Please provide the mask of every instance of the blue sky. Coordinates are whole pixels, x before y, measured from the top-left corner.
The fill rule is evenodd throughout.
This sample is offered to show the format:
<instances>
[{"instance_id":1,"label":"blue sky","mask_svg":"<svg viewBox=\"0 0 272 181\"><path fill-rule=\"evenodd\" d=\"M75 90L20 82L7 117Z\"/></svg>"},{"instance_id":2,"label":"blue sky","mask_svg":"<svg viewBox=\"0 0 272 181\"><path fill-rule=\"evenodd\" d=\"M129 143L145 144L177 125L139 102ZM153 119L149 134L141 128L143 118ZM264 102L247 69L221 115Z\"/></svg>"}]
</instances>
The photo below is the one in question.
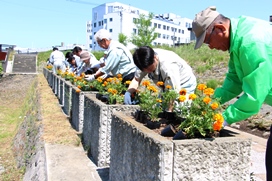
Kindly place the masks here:
<instances>
[{"instance_id":1,"label":"blue sky","mask_svg":"<svg viewBox=\"0 0 272 181\"><path fill-rule=\"evenodd\" d=\"M71 44L75 43L82 44L86 44L86 21L91 20L92 16L91 12L93 8L101 4L114 1L75 0L74 0L0 0L1 5L0 34L0 44L13 44L19 47L30 48L44 48L51 47L55 45L60 45L62 41L66 44ZM195 14L209 6L214 5L221 14L231 18L239 17L241 15L247 15L269 21L269 16L272 15L272 1L264 0L231 0L227 1L211 0L189 0L185 1L181 0L159 0L155 1L147 0L119 0L118 2L126 4L158 14L169 13L173 13L188 18L193 19Z\"/></svg>"}]
</instances>

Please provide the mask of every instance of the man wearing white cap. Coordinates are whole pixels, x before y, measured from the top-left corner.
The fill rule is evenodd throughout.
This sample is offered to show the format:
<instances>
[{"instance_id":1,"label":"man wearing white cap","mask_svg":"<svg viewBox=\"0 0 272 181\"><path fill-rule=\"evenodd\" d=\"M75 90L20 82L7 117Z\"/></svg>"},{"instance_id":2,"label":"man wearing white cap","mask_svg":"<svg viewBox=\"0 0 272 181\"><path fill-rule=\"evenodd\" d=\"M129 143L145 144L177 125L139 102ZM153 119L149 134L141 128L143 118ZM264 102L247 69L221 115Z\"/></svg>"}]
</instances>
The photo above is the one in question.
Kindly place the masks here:
<instances>
[{"instance_id":1,"label":"man wearing white cap","mask_svg":"<svg viewBox=\"0 0 272 181\"><path fill-rule=\"evenodd\" d=\"M231 124L248 118L253 115L258 113L263 103L266 103L272 105L272 51L272 25L267 21L245 16L241 16L237 19L230 19L217 12L215 7L208 7L208 8L198 13L192 23L192 30L194 31L196 38L196 42L195 49L200 48L203 43L207 44L210 48L225 51L229 51L230 55L229 64L229 69L223 84L222 87L216 89L214 96L220 98L222 104L234 98L243 93L235 103L229 106L223 113L224 120L224 125ZM267 143L266 158L267 180L272 181L272 126L270 129L270 136Z\"/></svg>"},{"instance_id":2,"label":"man wearing white cap","mask_svg":"<svg viewBox=\"0 0 272 181\"><path fill-rule=\"evenodd\" d=\"M89 81L92 81L99 77L110 73L114 76L120 74L124 77L122 81L123 83L128 80L132 80L134 76L135 70L136 72L136 67L133 61L132 55L128 48L126 47L122 44L117 41L112 40L111 38L111 34L105 29L100 29L95 35L95 39L99 46L107 51L107 55L105 61L105 66L101 68L94 74L87 76L85 79Z\"/></svg>"}]
</instances>

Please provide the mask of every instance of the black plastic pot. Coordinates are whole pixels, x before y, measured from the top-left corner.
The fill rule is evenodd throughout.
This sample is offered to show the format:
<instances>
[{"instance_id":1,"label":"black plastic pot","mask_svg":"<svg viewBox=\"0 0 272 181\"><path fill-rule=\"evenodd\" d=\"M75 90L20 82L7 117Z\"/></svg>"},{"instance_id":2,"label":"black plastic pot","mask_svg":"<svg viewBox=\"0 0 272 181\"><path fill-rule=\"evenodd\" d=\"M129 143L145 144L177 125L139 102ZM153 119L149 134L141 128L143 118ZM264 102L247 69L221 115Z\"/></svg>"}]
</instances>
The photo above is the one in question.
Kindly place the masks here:
<instances>
[{"instance_id":1,"label":"black plastic pot","mask_svg":"<svg viewBox=\"0 0 272 181\"><path fill-rule=\"evenodd\" d=\"M177 132L174 127L174 125L170 124L168 125L161 131L161 135L167 137L171 137L175 136L176 132Z\"/></svg>"},{"instance_id":2,"label":"black plastic pot","mask_svg":"<svg viewBox=\"0 0 272 181\"><path fill-rule=\"evenodd\" d=\"M109 101L109 95L102 95L100 100L103 102L108 103Z\"/></svg>"},{"instance_id":3,"label":"black plastic pot","mask_svg":"<svg viewBox=\"0 0 272 181\"><path fill-rule=\"evenodd\" d=\"M181 129L180 132L179 130L173 138L173 140L176 140L187 139L187 138L183 131Z\"/></svg>"},{"instance_id":4,"label":"black plastic pot","mask_svg":"<svg viewBox=\"0 0 272 181\"><path fill-rule=\"evenodd\" d=\"M147 127L150 129L155 129L160 128L161 124L161 122L159 121L155 121L147 120L146 124L146 128Z\"/></svg>"},{"instance_id":5,"label":"black plastic pot","mask_svg":"<svg viewBox=\"0 0 272 181\"><path fill-rule=\"evenodd\" d=\"M103 95L104 94L97 93L96 96L97 99L101 100L101 98Z\"/></svg>"}]
</instances>

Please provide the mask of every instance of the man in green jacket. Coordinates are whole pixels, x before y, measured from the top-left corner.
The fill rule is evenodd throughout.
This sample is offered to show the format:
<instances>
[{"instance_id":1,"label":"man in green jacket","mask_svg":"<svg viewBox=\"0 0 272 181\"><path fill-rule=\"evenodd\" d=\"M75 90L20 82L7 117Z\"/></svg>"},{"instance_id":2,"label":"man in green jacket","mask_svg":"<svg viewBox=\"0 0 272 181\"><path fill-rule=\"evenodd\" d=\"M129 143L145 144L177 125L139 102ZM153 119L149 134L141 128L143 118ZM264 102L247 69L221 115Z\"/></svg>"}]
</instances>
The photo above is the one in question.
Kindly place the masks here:
<instances>
[{"instance_id":1,"label":"man in green jacket","mask_svg":"<svg viewBox=\"0 0 272 181\"><path fill-rule=\"evenodd\" d=\"M220 98L222 104L234 98L242 93L240 97L235 103L231 105L223 112L224 122L225 126L248 118L253 115L258 113L263 103L272 105L272 25L267 21L245 16L241 16L237 19L230 19L217 12L215 7L208 7L208 8L198 13L195 18L192 24L192 28L196 37L196 42L195 49L199 48L204 43L208 45L210 49L215 49L225 51L229 51L230 57L228 67L229 69L223 84L222 87L216 89L214 96ZM272 181L272 142L271 127L270 132L270 136L267 143L266 156L266 160L267 180Z\"/></svg>"}]
</instances>

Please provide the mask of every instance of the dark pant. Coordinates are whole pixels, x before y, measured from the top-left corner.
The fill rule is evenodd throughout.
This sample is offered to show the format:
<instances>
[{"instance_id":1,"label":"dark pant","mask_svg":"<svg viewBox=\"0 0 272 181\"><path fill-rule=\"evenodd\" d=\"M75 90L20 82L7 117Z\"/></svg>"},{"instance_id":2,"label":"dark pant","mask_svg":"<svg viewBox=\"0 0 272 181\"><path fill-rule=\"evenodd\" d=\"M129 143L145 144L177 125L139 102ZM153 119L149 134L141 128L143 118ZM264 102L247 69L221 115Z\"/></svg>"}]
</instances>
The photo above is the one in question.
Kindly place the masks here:
<instances>
[{"instance_id":1,"label":"dark pant","mask_svg":"<svg viewBox=\"0 0 272 181\"><path fill-rule=\"evenodd\" d=\"M128 74L127 76L123 77L122 83L124 84L126 81L130 81L134 78L135 74L135 72Z\"/></svg>"},{"instance_id":2,"label":"dark pant","mask_svg":"<svg viewBox=\"0 0 272 181\"><path fill-rule=\"evenodd\" d=\"M266 155L266 169L267 181L272 181L272 133L271 135L272 131L272 126L271 124L270 131L270 135L267 142Z\"/></svg>"}]
</instances>

